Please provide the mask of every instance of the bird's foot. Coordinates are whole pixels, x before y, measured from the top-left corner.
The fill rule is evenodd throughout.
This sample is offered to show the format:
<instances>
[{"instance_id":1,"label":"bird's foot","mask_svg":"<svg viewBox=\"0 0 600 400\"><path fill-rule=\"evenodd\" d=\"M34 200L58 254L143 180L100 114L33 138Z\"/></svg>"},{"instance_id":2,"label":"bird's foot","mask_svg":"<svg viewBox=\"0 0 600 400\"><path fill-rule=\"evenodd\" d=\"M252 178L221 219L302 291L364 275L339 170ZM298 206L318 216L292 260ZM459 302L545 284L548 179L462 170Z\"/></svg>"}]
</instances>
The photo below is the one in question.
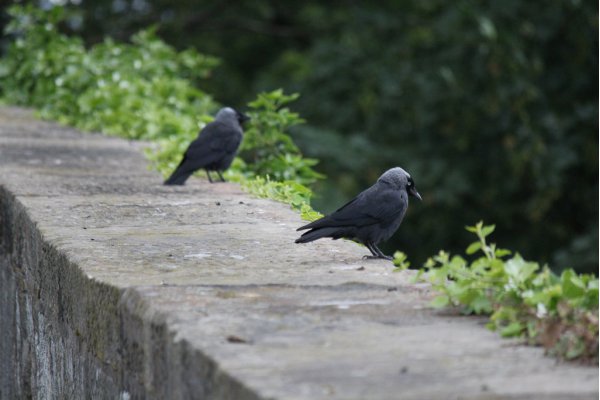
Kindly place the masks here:
<instances>
[{"instance_id":1,"label":"bird's foot","mask_svg":"<svg viewBox=\"0 0 600 400\"><path fill-rule=\"evenodd\" d=\"M381 255L373 256L366 255L362 258L366 260L369 259L383 259L391 261L393 261L393 257L385 255Z\"/></svg>"}]
</instances>

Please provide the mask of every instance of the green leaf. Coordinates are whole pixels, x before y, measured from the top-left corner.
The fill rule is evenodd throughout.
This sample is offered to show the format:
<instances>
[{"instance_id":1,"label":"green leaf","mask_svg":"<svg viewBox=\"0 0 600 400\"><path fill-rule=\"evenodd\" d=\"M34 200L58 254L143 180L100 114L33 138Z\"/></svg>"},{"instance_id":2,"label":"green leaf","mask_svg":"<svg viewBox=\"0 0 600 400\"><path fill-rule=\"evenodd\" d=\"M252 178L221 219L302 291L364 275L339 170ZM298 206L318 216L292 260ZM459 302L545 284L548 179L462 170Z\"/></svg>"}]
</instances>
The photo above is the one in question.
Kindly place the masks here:
<instances>
[{"instance_id":1,"label":"green leaf","mask_svg":"<svg viewBox=\"0 0 600 400\"><path fill-rule=\"evenodd\" d=\"M578 279L575 273L572 269L568 269L563 272L561 276L562 288L562 293L566 298L571 300L576 299L583 296L585 292L585 289L581 283L580 279Z\"/></svg>"},{"instance_id":2,"label":"green leaf","mask_svg":"<svg viewBox=\"0 0 600 400\"><path fill-rule=\"evenodd\" d=\"M495 256L499 258L502 257L509 255L512 253L510 250L504 249L496 249L494 253L495 253Z\"/></svg>"},{"instance_id":3,"label":"green leaf","mask_svg":"<svg viewBox=\"0 0 600 400\"><path fill-rule=\"evenodd\" d=\"M500 334L504 337L511 337L518 336L522 333L525 328L525 326L519 322L512 322L507 326L501 329Z\"/></svg>"},{"instance_id":4,"label":"green leaf","mask_svg":"<svg viewBox=\"0 0 600 400\"><path fill-rule=\"evenodd\" d=\"M470 255L475 253L476 252L481 249L481 242L477 241L470 244L466 250L466 254Z\"/></svg>"},{"instance_id":5,"label":"green leaf","mask_svg":"<svg viewBox=\"0 0 600 400\"><path fill-rule=\"evenodd\" d=\"M474 297L470 303L470 306L475 313L476 314L486 314L492 312L492 304L490 300L484 294L480 294Z\"/></svg>"},{"instance_id":6,"label":"green leaf","mask_svg":"<svg viewBox=\"0 0 600 400\"><path fill-rule=\"evenodd\" d=\"M484 16L480 16L482 17L479 17L479 28L482 35L487 38L491 40L495 40L497 36L497 32L493 22L488 18Z\"/></svg>"},{"instance_id":7,"label":"green leaf","mask_svg":"<svg viewBox=\"0 0 600 400\"><path fill-rule=\"evenodd\" d=\"M512 283L519 285L523 283L532 276L535 271L539 269L539 264L532 262L526 262L521 256L517 254L516 256L509 260L504 263L504 268L506 273L511 279Z\"/></svg>"},{"instance_id":8,"label":"green leaf","mask_svg":"<svg viewBox=\"0 0 600 400\"><path fill-rule=\"evenodd\" d=\"M490 226L485 226L483 227L481 232L483 237L486 237L492 233L495 229L495 225L488 225Z\"/></svg>"},{"instance_id":9,"label":"green leaf","mask_svg":"<svg viewBox=\"0 0 600 400\"><path fill-rule=\"evenodd\" d=\"M585 295L585 300L583 304L582 305L587 308L585 309L589 309L593 310L595 306L596 308L598 307L599 297L599 292L598 288L591 288L593 289L588 289L588 290Z\"/></svg>"},{"instance_id":10,"label":"green leaf","mask_svg":"<svg viewBox=\"0 0 600 400\"><path fill-rule=\"evenodd\" d=\"M410 267L410 263L407 259L407 255L404 253L400 251L396 251L394 254L394 258L393 263L396 267L397 271L401 270L405 270L409 268Z\"/></svg>"},{"instance_id":11,"label":"green leaf","mask_svg":"<svg viewBox=\"0 0 600 400\"><path fill-rule=\"evenodd\" d=\"M475 233L477 233L478 229L477 226L465 226L465 229L470 232Z\"/></svg>"}]
</instances>

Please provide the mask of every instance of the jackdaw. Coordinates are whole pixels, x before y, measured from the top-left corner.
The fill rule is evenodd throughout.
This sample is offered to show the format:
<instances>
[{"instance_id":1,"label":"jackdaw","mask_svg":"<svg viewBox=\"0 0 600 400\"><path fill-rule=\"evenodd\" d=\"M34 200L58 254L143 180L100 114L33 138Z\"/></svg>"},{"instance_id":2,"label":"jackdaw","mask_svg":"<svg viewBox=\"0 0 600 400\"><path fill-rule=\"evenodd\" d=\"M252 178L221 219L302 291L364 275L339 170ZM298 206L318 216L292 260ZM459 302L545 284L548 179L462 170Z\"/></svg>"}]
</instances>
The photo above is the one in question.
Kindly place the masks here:
<instances>
[{"instance_id":1,"label":"jackdaw","mask_svg":"<svg viewBox=\"0 0 600 400\"><path fill-rule=\"evenodd\" d=\"M325 237L330 237L335 240L340 238L355 239L367 246L372 255L364 258L380 258L392 260L391 256L386 256L377 246L379 242L387 240L393 235L400 225L408 206L408 196L411 195L421 200L421 196L417 191L412 177L400 167L395 167L382 174L374 185L362 192L352 200L331 214L297 229L298 231L310 229L294 242L299 243L310 242Z\"/></svg>"},{"instance_id":2,"label":"jackdaw","mask_svg":"<svg viewBox=\"0 0 600 400\"><path fill-rule=\"evenodd\" d=\"M214 121L208 124L200 131L198 137L189 146L185 153L181 162L172 174L163 184L168 185L183 185L194 172L200 169L205 169L208 179L212 183L209 171L216 171L221 181L225 181L221 173L229 168L235 156L243 136L242 124L251 118L231 108L226 107L219 110Z\"/></svg>"}]
</instances>

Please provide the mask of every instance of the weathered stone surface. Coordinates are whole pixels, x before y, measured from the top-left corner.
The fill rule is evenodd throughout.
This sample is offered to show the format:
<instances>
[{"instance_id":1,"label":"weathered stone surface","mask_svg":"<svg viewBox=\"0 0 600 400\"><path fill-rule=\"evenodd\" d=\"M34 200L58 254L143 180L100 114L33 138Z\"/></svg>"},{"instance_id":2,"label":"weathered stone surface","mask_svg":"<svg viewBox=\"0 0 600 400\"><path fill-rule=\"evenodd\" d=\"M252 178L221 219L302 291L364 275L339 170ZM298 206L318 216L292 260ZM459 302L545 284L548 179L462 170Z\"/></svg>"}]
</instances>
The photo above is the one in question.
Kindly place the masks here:
<instances>
[{"instance_id":1,"label":"weathered stone surface","mask_svg":"<svg viewBox=\"0 0 600 400\"><path fill-rule=\"evenodd\" d=\"M410 284L410 273L393 273L391 263L363 260L365 249L346 241L321 241L305 245L293 244L300 218L285 205L250 197L233 184L210 184L196 177L183 187L164 187L158 174L148 171L138 143L75 131L33 119L28 111L0 107L0 351L0 399L24 398L289 399L589 399L598 398L598 368L564 364L544 356L542 350L505 340L484 328L482 319L452 315L426 308L430 296L426 286Z\"/></svg>"}]
</instances>

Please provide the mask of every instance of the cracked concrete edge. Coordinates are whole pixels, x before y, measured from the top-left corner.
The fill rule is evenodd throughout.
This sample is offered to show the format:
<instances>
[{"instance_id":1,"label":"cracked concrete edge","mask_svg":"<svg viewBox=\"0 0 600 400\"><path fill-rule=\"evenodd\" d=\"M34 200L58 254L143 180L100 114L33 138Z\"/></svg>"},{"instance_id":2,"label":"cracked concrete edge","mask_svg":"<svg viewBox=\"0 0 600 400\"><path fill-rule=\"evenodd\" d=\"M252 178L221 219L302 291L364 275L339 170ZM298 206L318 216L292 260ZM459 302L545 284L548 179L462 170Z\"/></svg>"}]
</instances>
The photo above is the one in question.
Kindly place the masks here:
<instances>
[{"instance_id":1,"label":"cracked concrete edge","mask_svg":"<svg viewBox=\"0 0 600 400\"><path fill-rule=\"evenodd\" d=\"M45 240L23 206L9 191L0 185L0 292L3 299L0 303L0 326L15 328L3 329L0 347L0 399L29 398L116 398L194 398L217 399L257 399L262 398L218 367L218 363L192 346L185 340L174 340L175 334L169 330L164 317L154 312L144 298L134 289L121 289L86 277L78 266Z\"/></svg>"}]
</instances>

